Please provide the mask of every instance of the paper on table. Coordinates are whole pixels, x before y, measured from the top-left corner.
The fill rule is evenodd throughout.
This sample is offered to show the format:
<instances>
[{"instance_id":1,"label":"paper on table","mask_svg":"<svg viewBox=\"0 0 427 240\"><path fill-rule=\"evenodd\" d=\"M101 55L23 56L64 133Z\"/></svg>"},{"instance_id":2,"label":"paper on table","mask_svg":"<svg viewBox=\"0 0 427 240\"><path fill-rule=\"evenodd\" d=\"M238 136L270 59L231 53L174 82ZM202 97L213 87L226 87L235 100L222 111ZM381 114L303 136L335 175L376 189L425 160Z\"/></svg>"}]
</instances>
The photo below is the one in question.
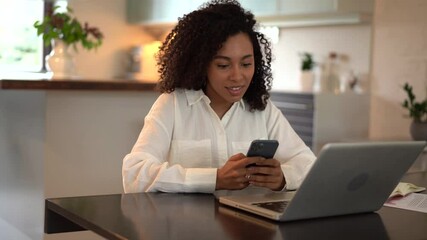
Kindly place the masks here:
<instances>
[{"instance_id":1,"label":"paper on table","mask_svg":"<svg viewBox=\"0 0 427 240\"><path fill-rule=\"evenodd\" d=\"M421 192L427 189L424 187L420 187L410 183L401 182L400 181L391 194L390 197L401 196L405 196L409 194L410 193L417 192Z\"/></svg>"},{"instance_id":2,"label":"paper on table","mask_svg":"<svg viewBox=\"0 0 427 240\"><path fill-rule=\"evenodd\" d=\"M409 210L427 213L427 194L413 193L403 197L394 197L389 199L383 206L399 208Z\"/></svg>"}]
</instances>

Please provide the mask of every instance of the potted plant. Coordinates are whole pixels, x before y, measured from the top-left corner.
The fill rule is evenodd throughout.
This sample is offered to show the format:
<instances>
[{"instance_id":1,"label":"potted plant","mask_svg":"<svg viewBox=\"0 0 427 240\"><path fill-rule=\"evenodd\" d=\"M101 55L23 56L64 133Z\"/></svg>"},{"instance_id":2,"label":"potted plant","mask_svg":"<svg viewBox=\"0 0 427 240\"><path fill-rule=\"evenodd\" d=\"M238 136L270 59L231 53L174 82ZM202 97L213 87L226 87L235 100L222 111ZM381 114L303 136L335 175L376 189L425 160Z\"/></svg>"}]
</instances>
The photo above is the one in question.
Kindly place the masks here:
<instances>
[{"instance_id":1,"label":"potted plant","mask_svg":"<svg viewBox=\"0 0 427 240\"><path fill-rule=\"evenodd\" d=\"M96 27L90 27L86 21L83 26L76 18L72 16L72 9L68 7L66 12L58 12L59 7L55 7L44 17L43 21L35 21L34 26L37 30L37 35L43 35L43 40L46 45L52 44L53 46L52 52L46 57L46 64L49 70L53 70L54 78L71 78L76 74L74 62L72 55L69 51L69 46L73 46L74 50L77 51L77 44L80 44L84 49L89 50L98 48L102 43L104 37L101 31Z\"/></svg>"},{"instance_id":2,"label":"potted plant","mask_svg":"<svg viewBox=\"0 0 427 240\"><path fill-rule=\"evenodd\" d=\"M422 100L424 101L418 102L416 100L416 96L414 95L412 86L405 82L403 89L407 95L407 99L403 100L402 106L409 111L409 117L413 119L410 127L410 131L411 135L414 140L422 140L427 141L427 99Z\"/></svg>"},{"instance_id":3,"label":"potted plant","mask_svg":"<svg viewBox=\"0 0 427 240\"><path fill-rule=\"evenodd\" d=\"M54 8L53 7L52 11L45 16L42 22L36 21L33 26L37 29L37 35L43 35L43 40L46 45L51 44L52 40L58 40L62 41L67 45L73 45L76 51L76 44L79 43L81 44L83 48L88 50L99 47L102 43L103 35L100 30L96 27L90 27L87 22L83 25L74 17L72 15L72 9L68 7L66 12L57 12L58 6Z\"/></svg>"},{"instance_id":4,"label":"potted plant","mask_svg":"<svg viewBox=\"0 0 427 240\"><path fill-rule=\"evenodd\" d=\"M307 52L304 52L300 54L301 60L301 70L304 71L312 71L315 65L312 54Z\"/></svg>"},{"instance_id":5,"label":"potted plant","mask_svg":"<svg viewBox=\"0 0 427 240\"><path fill-rule=\"evenodd\" d=\"M300 74L300 83L302 91L309 91L309 92L313 90L314 80L314 74L313 70L315 65L312 54L308 52L303 52L299 54L300 56L301 61Z\"/></svg>"}]
</instances>

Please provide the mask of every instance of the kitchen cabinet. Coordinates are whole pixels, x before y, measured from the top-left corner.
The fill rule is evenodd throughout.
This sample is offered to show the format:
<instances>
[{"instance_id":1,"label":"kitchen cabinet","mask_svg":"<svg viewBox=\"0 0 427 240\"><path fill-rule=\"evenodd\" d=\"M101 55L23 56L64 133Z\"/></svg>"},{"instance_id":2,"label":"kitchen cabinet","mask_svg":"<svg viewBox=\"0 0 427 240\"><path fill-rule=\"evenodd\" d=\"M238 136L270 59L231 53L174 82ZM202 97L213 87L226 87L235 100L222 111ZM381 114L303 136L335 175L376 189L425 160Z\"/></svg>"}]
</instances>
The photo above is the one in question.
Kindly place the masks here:
<instances>
[{"instance_id":1,"label":"kitchen cabinet","mask_svg":"<svg viewBox=\"0 0 427 240\"><path fill-rule=\"evenodd\" d=\"M356 24L369 24L372 20L374 5L375 0L277 0L276 7L276 11L271 13L270 15L266 14L257 16L257 18L262 24L267 26L290 27L324 26L331 25Z\"/></svg>"},{"instance_id":2,"label":"kitchen cabinet","mask_svg":"<svg viewBox=\"0 0 427 240\"><path fill-rule=\"evenodd\" d=\"M283 27L289 27L342 24L354 24L370 22L374 6L374 0L262 0L240 0L241 5L246 9L252 11L260 22L264 25L271 25ZM132 24L139 24L158 27L174 25L177 21L179 17L196 9L206 1L202 0L127 0L127 14L128 22Z\"/></svg>"},{"instance_id":3,"label":"kitchen cabinet","mask_svg":"<svg viewBox=\"0 0 427 240\"><path fill-rule=\"evenodd\" d=\"M374 5L374 0L278 0L278 10L280 15L305 14L316 14L338 12L359 12L372 13Z\"/></svg>"},{"instance_id":4,"label":"kitchen cabinet","mask_svg":"<svg viewBox=\"0 0 427 240\"><path fill-rule=\"evenodd\" d=\"M261 1L257 0L240 0L241 5L247 10L251 11L255 16L268 16L273 14L277 14L277 10L278 2L277 0L265 0Z\"/></svg>"},{"instance_id":5,"label":"kitchen cabinet","mask_svg":"<svg viewBox=\"0 0 427 240\"><path fill-rule=\"evenodd\" d=\"M242 6L251 11L257 16L271 16L294 15L300 15L319 14L343 12L356 12L371 13L372 15L374 4L374 0L265 0L261 1L257 0L239 0Z\"/></svg>"},{"instance_id":6,"label":"kitchen cabinet","mask_svg":"<svg viewBox=\"0 0 427 240\"><path fill-rule=\"evenodd\" d=\"M315 0L317 1L309 0L278 0L279 4L279 9L278 7L279 14L283 14L287 15L292 14L309 14L327 12L334 11L334 4L335 0Z\"/></svg>"},{"instance_id":7,"label":"kitchen cabinet","mask_svg":"<svg viewBox=\"0 0 427 240\"><path fill-rule=\"evenodd\" d=\"M338 4L343 0L266 0L262 1L256 0L239 0L242 6L253 12L256 16L275 16L284 15L307 14L315 14L329 12L333 12L338 10L338 6L342 6L342 4Z\"/></svg>"},{"instance_id":8,"label":"kitchen cabinet","mask_svg":"<svg viewBox=\"0 0 427 240\"><path fill-rule=\"evenodd\" d=\"M159 24L174 24L179 20L177 19L185 14L197 9L201 5L207 1L201 0L179 0L181 1L173 0L127 0L127 19L129 23L136 24L152 25Z\"/></svg>"},{"instance_id":9,"label":"kitchen cabinet","mask_svg":"<svg viewBox=\"0 0 427 240\"><path fill-rule=\"evenodd\" d=\"M31 84L36 89L4 89L0 81L0 128L0 240L2 235L1 220L7 222L11 228L27 238L11 237L5 239L43 239L44 199L53 197L110 194L123 192L121 171L122 159L130 151L142 128L144 118L159 94L151 90L146 91L126 90L107 90L102 87L111 86L102 84L97 87L91 84L82 84L88 88L79 90L73 89L78 83L58 81L44 81L49 85L60 86L69 85L70 89L38 89L36 84ZM73 234L69 237L55 234L47 239L96 239Z\"/></svg>"},{"instance_id":10,"label":"kitchen cabinet","mask_svg":"<svg viewBox=\"0 0 427 240\"><path fill-rule=\"evenodd\" d=\"M296 132L309 147L317 154L321 147L327 143L332 142L363 141L368 139L369 127L369 95L349 93L336 95L331 93L308 93L286 92L271 92L271 100L282 112Z\"/></svg>"}]
</instances>

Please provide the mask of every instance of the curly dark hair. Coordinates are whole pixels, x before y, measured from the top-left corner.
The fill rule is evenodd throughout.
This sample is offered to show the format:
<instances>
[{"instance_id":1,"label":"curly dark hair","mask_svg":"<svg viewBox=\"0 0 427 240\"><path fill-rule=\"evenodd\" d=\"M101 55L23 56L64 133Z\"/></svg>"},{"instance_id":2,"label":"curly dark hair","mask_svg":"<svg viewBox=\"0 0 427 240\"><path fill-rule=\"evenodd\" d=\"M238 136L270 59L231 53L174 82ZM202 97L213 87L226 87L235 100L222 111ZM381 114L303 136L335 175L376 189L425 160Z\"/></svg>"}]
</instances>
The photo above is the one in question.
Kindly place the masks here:
<instances>
[{"instance_id":1,"label":"curly dark hair","mask_svg":"<svg viewBox=\"0 0 427 240\"><path fill-rule=\"evenodd\" d=\"M252 43L254 51L255 70L252 81L243 98L249 105L251 111L256 110L264 110L267 103L272 82L271 63L271 44L262 33L255 30L256 22L254 15L250 12L243 9L238 1L232 0L215 0L206 3L196 10L180 18L177 24L167 36L159 50L157 57L157 63L159 68L160 78L158 85L158 89L163 93L171 93L177 88L195 90L205 90L207 83L207 69L209 64L228 38L239 33L246 33L249 37Z\"/></svg>"}]
</instances>

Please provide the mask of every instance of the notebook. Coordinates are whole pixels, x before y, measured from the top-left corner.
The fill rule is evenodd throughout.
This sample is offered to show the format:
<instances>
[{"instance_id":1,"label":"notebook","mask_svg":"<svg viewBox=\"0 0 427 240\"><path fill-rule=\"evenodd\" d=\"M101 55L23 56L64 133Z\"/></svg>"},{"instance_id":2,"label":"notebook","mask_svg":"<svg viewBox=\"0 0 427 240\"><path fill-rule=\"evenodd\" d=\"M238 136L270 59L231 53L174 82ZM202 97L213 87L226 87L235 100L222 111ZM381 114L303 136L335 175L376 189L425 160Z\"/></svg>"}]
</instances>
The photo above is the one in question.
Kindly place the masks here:
<instances>
[{"instance_id":1,"label":"notebook","mask_svg":"<svg viewBox=\"0 0 427 240\"><path fill-rule=\"evenodd\" d=\"M289 192L272 192L260 194L220 196L218 201L222 204L237 208L271 219L281 221L288 221L350 214L376 211L380 209L405 173L415 161L427 144L423 141L409 141L405 142L376 142L354 143L330 143L324 146L300 187L297 191Z\"/></svg>"}]
</instances>

